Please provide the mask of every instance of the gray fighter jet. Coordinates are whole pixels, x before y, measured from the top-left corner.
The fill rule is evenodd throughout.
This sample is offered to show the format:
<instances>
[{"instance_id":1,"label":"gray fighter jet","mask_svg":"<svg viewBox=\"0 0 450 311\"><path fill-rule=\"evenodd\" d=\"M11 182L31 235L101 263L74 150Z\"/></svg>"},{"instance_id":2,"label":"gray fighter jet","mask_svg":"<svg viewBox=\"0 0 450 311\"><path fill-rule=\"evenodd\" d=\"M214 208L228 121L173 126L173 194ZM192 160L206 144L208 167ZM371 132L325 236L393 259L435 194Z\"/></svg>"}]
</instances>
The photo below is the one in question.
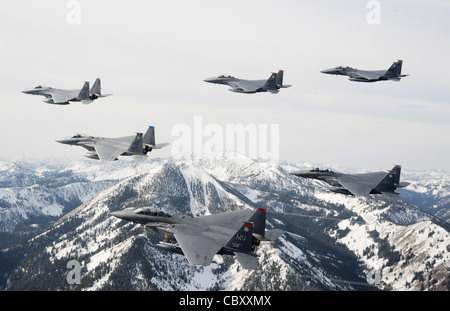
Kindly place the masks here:
<instances>
[{"instance_id":1,"label":"gray fighter jet","mask_svg":"<svg viewBox=\"0 0 450 311\"><path fill-rule=\"evenodd\" d=\"M101 81L98 77L93 85L91 90L89 82L84 82L83 88L76 90L72 90L58 89L50 87L39 85L33 88L22 91L23 93L33 95L40 95L46 97L46 100L43 101L50 104L66 105L71 103L69 102L80 102L84 104L88 104L92 103L95 99L105 97L113 94L101 94Z\"/></svg>"},{"instance_id":2,"label":"gray fighter jet","mask_svg":"<svg viewBox=\"0 0 450 311\"><path fill-rule=\"evenodd\" d=\"M183 254L192 266L208 266L216 254L223 255L235 255L244 269L253 270L257 267L258 258L255 252L261 241L274 241L282 235L283 231L279 229L265 230L266 210L259 208L255 211L248 209L197 217L192 217L184 215L170 215L160 211L156 211L148 208L140 208L138 209L127 209L110 213L117 218L141 224L159 233L163 239L157 246L174 253Z\"/></svg>"},{"instance_id":3,"label":"gray fighter jet","mask_svg":"<svg viewBox=\"0 0 450 311\"><path fill-rule=\"evenodd\" d=\"M358 174L345 174L328 170L313 169L308 171L295 171L290 173L299 177L315 179L323 181L327 183L331 186L329 190L333 192L357 196L366 196L370 194L375 194L390 193L397 194L394 190L410 185L406 182L400 182L401 166L396 164L393 169L388 172L374 172Z\"/></svg>"},{"instance_id":4,"label":"gray fighter jet","mask_svg":"<svg viewBox=\"0 0 450 311\"><path fill-rule=\"evenodd\" d=\"M146 154L154 149L160 149L169 144L165 143L156 145L155 140L155 130L153 126L150 126L143 137L143 133L138 133L134 136L130 136L114 138L95 137L79 134L77 134L71 137L55 140L60 143L84 147L90 152L84 156L89 158L104 161L109 161L118 160L117 156L132 156L136 161L145 160Z\"/></svg>"},{"instance_id":5,"label":"gray fighter jet","mask_svg":"<svg viewBox=\"0 0 450 311\"><path fill-rule=\"evenodd\" d=\"M231 76L221 75L220 76L206 79L203 81L210 83L228 85L232 88L228 89L233 92L250 94L262 92L268 92L273 94L277 94L280 88L287 88L292 86L290 85L283 85L283 78L284 72L285 71L281 70L277 73L272 73L268 80L249 80L239 79Z\"/></svg>"},{"instance_id":6,"label":"gray fighter jet","mask_svg":"<svg viewBox=\"0 0 450 311\"><path fill-rule=\"evenodd\" d=\"M401 75L402 65L402 60L398 60L397 62L394 62L392 66L387 70L377 70L373 71L359 70L354 68L348 67L338 67L330 69L322 70L321 73L336 75L344 75L348 76L350 81L365 82L373 82L387 80L396 81L400 81L401 78L409 75Z\"/></svg>"}]
</instances>

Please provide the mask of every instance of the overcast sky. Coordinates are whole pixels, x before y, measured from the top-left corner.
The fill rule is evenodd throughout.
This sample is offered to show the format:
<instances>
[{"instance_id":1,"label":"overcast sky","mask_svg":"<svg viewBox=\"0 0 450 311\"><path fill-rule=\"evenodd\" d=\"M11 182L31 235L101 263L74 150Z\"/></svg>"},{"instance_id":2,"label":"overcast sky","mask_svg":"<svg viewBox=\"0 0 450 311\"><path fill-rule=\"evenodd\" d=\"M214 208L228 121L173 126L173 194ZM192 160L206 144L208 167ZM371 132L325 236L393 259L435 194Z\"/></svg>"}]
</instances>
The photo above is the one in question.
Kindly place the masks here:
<instances>
[{"instance_id":1,"label":"overcast sky","mask_svg":"<svg viewBox=\"0 0 450 311\"><path fill-rule=\"evenodd\" d=\"M58 144L55 139L78 133L109 137L132 135L154 124L158 142L174 142L178 137L170 135L175 126L184 124L194 130L194 117L201 117L203 125L215 124L225 128L226 124L279 125L279 158L283 161L320 163L362 169L389 169L395 164L401 164L405 170L450 169L450 2L443 0L380 0L379 23L368 23L368 15L375 13L365 0L279 1L215 0L165 1L70 1L52 0L30 1L2 1L0 16L0 93L0 124L1 158L22 157L44 158L48 157L83 158L85 149ZM66 89L81 88L84 80L93 83L98 76L102 79L103 92L115 94L88 105L77 103L65 106L45 104L42 97L23 94L22 90L41 84ZM285 69L284 83L294 85L276 95L265 93L249 95L230 92L226 86L204 83L203 79L221 74L230 74L240 78L265 79L280 69ZM397 59L403 59L403 74L411 75L398 82L359 83L349 81L346 77L325 75L319 71L340 65L366 69L386 69ZM171 146L151 153L150 157L171 157ZM80 4L79 24L73 21L75 12L72 3Z\"/></svg>"}]
</instances>

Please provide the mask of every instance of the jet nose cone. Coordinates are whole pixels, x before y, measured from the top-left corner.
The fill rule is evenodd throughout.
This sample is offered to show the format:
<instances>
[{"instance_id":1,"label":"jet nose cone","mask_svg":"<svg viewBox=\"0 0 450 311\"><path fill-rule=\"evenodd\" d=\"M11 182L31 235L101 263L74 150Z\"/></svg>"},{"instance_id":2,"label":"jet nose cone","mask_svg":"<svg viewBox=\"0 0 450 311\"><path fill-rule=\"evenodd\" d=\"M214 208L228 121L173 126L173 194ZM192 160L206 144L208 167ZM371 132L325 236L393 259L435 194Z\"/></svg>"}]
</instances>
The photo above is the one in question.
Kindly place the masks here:
<instances>
[{"instance_id":1,"label":"jet nose cone","mask_svg":"<svg viewBox=\"0 0 450 311\"><path fill-rule=\"evenodd\" d=\"M123 211L117 211L109 213L111 214L111 215L121 219L123 219L126 213Z\"/></svg>"},{"instance_id":2,"label":"jet nose cone","mask_svg":"<svg viewBox=\"0 0 450 311\"><path fill-rule=\"evenodd\" d=\"M334 68L330 69L325 69L319 72L322 72L320 73L330 74L335 72L337 70Z\"/></svg>"},{"instance_id":3,"label":"jet nose cone","mask_svg":"<svg viewBox=\"0 0 450 311\"><path fill-rule=\"evenodd\" d=\"M56 139L55 141L59 143L65 144L69 144L68 139L64 138L60 139Z\"/></svg>"},{"instance_id":4,"label":"jet nose cone","mask_svg":"<svg viewBox=\"0 0 450 311\"><path fill-rule=\"evenodd\" d=\"M291 171L290 174L298 176L302 175L306 172L302 170L294 170L296 171Z\"/></svg>"}]
</instances>

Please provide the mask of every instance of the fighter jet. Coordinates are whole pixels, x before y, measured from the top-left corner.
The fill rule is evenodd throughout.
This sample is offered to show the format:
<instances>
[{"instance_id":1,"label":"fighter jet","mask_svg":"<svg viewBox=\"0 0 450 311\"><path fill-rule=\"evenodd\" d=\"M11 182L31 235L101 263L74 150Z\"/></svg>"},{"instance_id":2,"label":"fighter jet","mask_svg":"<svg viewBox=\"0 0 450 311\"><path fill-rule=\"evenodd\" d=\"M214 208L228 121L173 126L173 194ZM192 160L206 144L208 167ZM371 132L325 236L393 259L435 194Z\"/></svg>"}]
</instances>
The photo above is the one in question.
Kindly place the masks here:
<instances>
[{"instance_id":1,"label":"fighter jet","mask_svg":"<svg viewBox=\"0 0 450 311\"><path fill-rule=\"evenodd\" d=\"M255 270L258 264L258 258L255 252L261 241L274 241L285 232L279 229L265 230L266 210L259 208L255 211L247 209L204 216L192 217L185 215L172 215L149 208L139 208L137 209L127 209L110 213L111 215L127 221L142 224L160 234L163 240L156 245L168 251L184 255L191 266L209 266L215 254L224 255L234 255L245 270Z\"/></svg>"},{"instance_id":2,"label":"fighter jet","mask_svg":"<svg viewBox=\"0 0 450 311\"><path fill-rule=\"evenodd\" d=\"M232 76L220 75L221 76L205 79L204 81L209 83L229 85L232 88L228 89L233 92L250 94L262 92L268 92L273 94L277 94L280 88L287 88L292 86L290 85L283 85L283 76L284 72L285 71L281 70L277 73L272 73L268 80L249 80L239 79Z\"/></svg>"},{"instance_id":3,"label":"fighter jet","mask_svg":"<svg viewBox=\"0 0 450 311\"><path fill-rule=\"evenodd\" d=\"M374 172L359 174L345 174L331 171L327 169L321 170L318 168L307 171L295 171L290 174L292 174L300 177L320 180L325 182L332 186L329 190L333 192L357 196L367 196L370 194L376 194L389 193L396 194L395 189L408 186L409 182L400 182L401 165L396 165L393 169L388 172Z\"/></svg>"},{"instance_id":4,"label":"fighter jet","mask_svg":"<svg viewBox=\"0 0 450 311\"><path fill-rule=\"evenodd\" d=\"M85 156L89 158L104 161L109 161L118 160L118 156L132 156L136 161L145 160L146 154L154 149L160 149L168 145L167 143L156 145L155 140L155 130L153 126L150 126L143 137L143 133L138 133L134 136L130 136L113 138L96 137L78 134L68 138L64 138L56 140L59 143L85 147L89 152Z\"/></svg>"},{"instance_id":5,"label":"fighter jet","mask_svg":"<svg viewBox=\"0 0 450 311\"><path fill-rule=\"evenodd\" d=\"M50 87L39 85L33 88L22 91L24 94L39 95L46 97L45 103L53 104L64 105L70 104L70 102L80 102L84 104L88 104L92 103L95 99L105 97L113 94L101 94L101 81L98 77L93 85L91 90L89 90L90 85L89 82L85 82L81 90L72 90L58 89Z\"/></svg>"},{"instance_id":6,"label":"fighter jet","mask_svg":"<svg viewBox=\"0 0 450 311\"><path fill-rule=\"evenodd\" d=\"M401 75L402 65L402 60L398 60L397 62L394 62L392 66L387 70L379 70L371 71L359 70L355 68L347 67L338 67L330 69L322 70L321 73L336 75L344 75L348 76L350 81L365 82L373 82L387 80L396 81L400 81L401 78L409 75Z\"/></svg>"}]
</instances>

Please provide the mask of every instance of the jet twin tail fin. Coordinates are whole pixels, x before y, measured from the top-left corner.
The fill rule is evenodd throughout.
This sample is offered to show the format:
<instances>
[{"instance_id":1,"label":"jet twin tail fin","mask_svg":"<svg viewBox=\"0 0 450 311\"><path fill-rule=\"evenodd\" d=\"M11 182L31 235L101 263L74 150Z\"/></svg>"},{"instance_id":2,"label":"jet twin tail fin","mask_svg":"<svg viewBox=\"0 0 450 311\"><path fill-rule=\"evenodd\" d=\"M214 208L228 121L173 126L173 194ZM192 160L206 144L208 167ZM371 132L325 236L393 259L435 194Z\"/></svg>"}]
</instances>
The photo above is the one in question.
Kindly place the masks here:
<instances>
[{"instance_id":1,"label":"jet twin tail fin","mask_svg":"<svg viewBox=\"0 0 450 311\"><path fill-rule=\"evenodd\" d=\"M258 208L250 218L249 221L254 224L253 234L258 240L263 241L274 241L282 235L284 234L284 231L279 229L265 230L265 226L267 210L260 208Z\"/></svg>"},{"instance_id":2,"label":"jet twin tail fin","mask_svg":"<svg viewBox=\"0 0 450 311\"><path fill-rule=\"evenodd\" d=\"M402 68L402 60L398 60L398 61L393 63L390 68L389 68L385 74L385 77L391 80L400 80L401 77L405 77L408 75L403 75L401 74Z\"/></svg>"},{"instance_id":3,"label":"jet twin tail fin","mask_svg":"<svg viewBox=\"0 0 450 311\"><path fill-rule=\"evenodd\" d=\"M275 91L273 90L278 90L277 83L277 73L272 73L272 74L268 80L266 82L263 87L263 89L270 91L270 90Z\"/></svg>"},{"instance_id":4,"label":"jet twin tail fin","mask_svg":"<svg viewBox=\"0 0 450 311\"><path fill-rule=\"evenodd\" d=\"M249 222L244 222L242 226L232 238L228 242L225 246L229 250L233 251L237 259L243 268L248 270L252 270L256 269L259 260L257 255L252 252L252 242L253 236L254 224Z\"/></svg>"},{"instance_id":5,"label":"jet twin tail fin","mask_svg":"<svg viewBox=\"0 0 450 311\"><path fill-rule=\"evenodd\" d=\"M91 96L92 95L95 95L100 97L101 95L101 82L99 78L97 78L94 83L90 91Z\"/></svg>"},{"instance_id":6,"label":"jet twin tail fin","mask_svg":"<svg viewBox=\"0 0 450 311\"><path fill-rule=\"evenodd\" d=\"M102 94L101 91L101 82L100 78L97 78L94 83L90 91L90 96L92 100L99 98L106 97L111 95L113 94Z\"/></svg>"},{"instance_id":7,"label":"jet twin tail fin","mask_svg":"<svg viewBox=\"0 0 450 311\"><path fill-rule=\"evenodd\" d=\"M267 210L261 208L257 208L257 209L249 219L249 222L254 224L253 234L261 240L264 238L265 232L265 225Z\"/></svg>"},{"instance_id":8,"label":"jet twin tail fin","mask_svg":"<svg viewBox=\"0 0 450 311\"><path fill-rule=\"evenodd\" d=\"M168 145L168 143L161 143L157 145L156 146L155 131L155 127L153 126L149 126L149 127L143 138L144 149L144 153L146 153L152 150L153 149L160 149Z\"/></svg>"},{"instance_id":9,"label":"jet twin tail fin","mask_svg":"<svg viewBox=\"0 0 450 311\"><path fill-rule=\"evenodd\" d=\"M278 88L288 88L292 86L293 85L283 85L283 80L284 72L283 70L279 70L279 71L276 77L276 83Z\"/></svg>"},{"instance_id":10,"label":"jet twin tail fin","mask_svg":"<svg viewBox=\"0 0 450 311\"><path fill-rule=\"evenodd\" d=\"M283 83L283 78L284 72L283 70L279 70L279 71L276 77L276 84L278 87L282 87Z\"/></svg>"},{"instance_id":11,"label":"jet twin tail fin","mask_svg":"<svg viewBox=\"0 0 450 311\"><path fill-rule=\"evenodd\" d=\"M254 224L249 222L244 222L242 226L225 245L229 249L236 252L243 252L250 253L252 250L252 237L254 228Z\"/></svg>"},{"instance_id":12,"label":"jet twin tail fin","mask_svg":"<svg viewBox=\"0 0 450 311\"><path fill-rule=\"evenodd\" d=\"M393 169L389 171L383 179L383 180L374 188L383 192L394 192L400 184L401 165L395 165Z\"/></svg>"},{"instance_id":13,"label":"jet twin tail fin","mask_svg":"<svg viewBox=\"0 0 450 311\"><path fill-rule=\"evenodd\" d=\"M252 248L252 237L254 228L254 224L249 222L244 222L240 229L233 236L227 243L225 246L232 250L243 252L251 252Z\"/></svg>"},{"instance_id":14,"label":"jet twin tail fin","mask_svg":"<svg viewBox=\"0 0 450 311\"><path fill-rule=\"evenodd\" d=\"M81 101L84 104L88 104L92 103L92 101L90 97L89 91L90 85L89 87L89 82L85 82L83 86L78 95L78 97Z\"/></svg>"},{"instance_id":15,"label":"jet twin tail fin","mask_svg":"<svg viewBox=\"0 0 450 311\"><path fill-rule=\"evenodd\" d=\"M293 86L291 85L283 85L283 81L284 71L279 69L278 73L272 73L271 77L269 78L263 87L265 89L269 92L274 94L278 93L279 88L287 88Z\"/></svg>"},{"instance_id":16,"label":"jet twin tail fin","mask_svg":"<svg viewBox=\"0 0 450 311\"><path fill-rule=\"evenodd\" d=\"M143 141L143 143L147 145L156 146L155 139L155 130L154 126L149 126L149 127L147 131L144 136Z\"/></svg>"},{"instance_id":17,"label":"jet twin tail fin","mask_svg":"<svg viewBox=\"0 0 450 311\"><path fill-rule=\"evenodd\" d=\"M128 150L128 152L133 154L136 155L143 155L143 144L142 133L137 133L136 136L130 146Z\"/></svg>"}]
</instances>

